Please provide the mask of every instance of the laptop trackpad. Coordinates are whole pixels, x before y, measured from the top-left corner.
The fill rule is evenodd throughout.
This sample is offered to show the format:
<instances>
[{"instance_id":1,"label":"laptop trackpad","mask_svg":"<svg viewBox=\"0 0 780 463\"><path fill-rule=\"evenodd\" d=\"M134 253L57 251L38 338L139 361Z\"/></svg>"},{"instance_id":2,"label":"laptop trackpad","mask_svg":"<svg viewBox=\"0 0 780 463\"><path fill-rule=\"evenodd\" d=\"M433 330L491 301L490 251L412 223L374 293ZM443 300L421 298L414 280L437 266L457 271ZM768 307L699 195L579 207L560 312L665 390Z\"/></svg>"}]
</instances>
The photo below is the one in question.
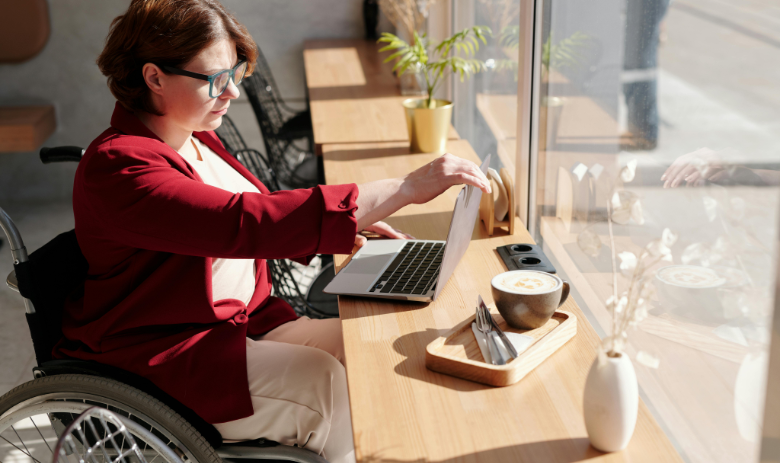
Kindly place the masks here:
<instances>
[{"instance_id":1,"label":"laptop trackpad","mask_svg":"<svg viewBox=\"0 0 780 463\"><path fill-rule=\"evenodd\" d=\"M392 259L395 254L380 254L378 255L373 255L361 256L358 258L353 258L349 264L341 271L345 273L358 274L378 275L391 258Z\"/></svg>"}]
</instances>

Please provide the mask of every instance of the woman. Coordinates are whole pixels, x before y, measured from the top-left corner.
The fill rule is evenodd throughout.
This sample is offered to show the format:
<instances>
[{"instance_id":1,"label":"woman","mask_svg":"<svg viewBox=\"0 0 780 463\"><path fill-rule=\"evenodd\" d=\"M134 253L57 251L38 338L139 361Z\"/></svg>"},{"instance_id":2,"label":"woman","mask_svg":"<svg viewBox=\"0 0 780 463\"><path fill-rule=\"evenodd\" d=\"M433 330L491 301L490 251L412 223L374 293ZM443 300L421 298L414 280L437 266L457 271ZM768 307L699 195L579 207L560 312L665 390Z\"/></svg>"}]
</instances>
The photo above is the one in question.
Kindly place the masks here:
<instances>
[{"instance_id":1,"label":"woman","mask_svg":"<svg viewBox=\"0 0 780 463\"><path fill-rule=\"evenodd\" d=\"M336 185L272 193L226 152L213 133L239 91L235 84L252 69L258 52L248 31L215 0L132 0L127 13L115 19L98 63L118 101L109 128L89 146L76 173L73 198L77 238L90 267L82 298L68 302L63 322L64 339L55 350L55 356L94 360L142 375L211 423L229 440L264 438L312 449L333 462L354 461L354 457L339 320L300 319L286 302L272 296L266 259L290 258L304 261L316 253L351 253L358 230L370 228L394 235L389 227L372 225L405 205L429 201L453 185L465 183L490 191L487 180L475 164L447 154L406 176L359 185Z\"/></svg>"}]
</instances>

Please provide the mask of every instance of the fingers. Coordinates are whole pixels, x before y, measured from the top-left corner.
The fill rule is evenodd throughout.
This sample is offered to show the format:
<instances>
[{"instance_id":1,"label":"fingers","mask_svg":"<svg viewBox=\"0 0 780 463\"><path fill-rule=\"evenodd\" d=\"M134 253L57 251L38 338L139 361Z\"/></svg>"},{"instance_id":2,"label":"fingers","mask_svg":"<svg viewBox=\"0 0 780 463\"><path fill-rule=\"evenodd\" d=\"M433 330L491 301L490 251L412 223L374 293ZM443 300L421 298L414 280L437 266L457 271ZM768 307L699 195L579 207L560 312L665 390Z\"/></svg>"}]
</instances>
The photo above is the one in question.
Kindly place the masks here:
<instances>
[{"instance_id":1,"label":"fingers","mask_svg":"<svg viewBox=\"0 0 780 463\"><path fill-rule=\"evenodd\" d=\"M688 164L678 166L670 175L667 176L663 186L665 188L674 188L678 186L688 176L697 171L696 167L692 165Z\"/></svg>"},{"instance_id":2,"label":"fingers","mask_svg":"<svg viewBox=\"0 0 780 463\"><path fill-rule=\"evenodd\" d=\"M673 184L680 172L691 166L688 162L679 162L678 163L679 159L669 167L662 177L662 180L664 180L663 188L669 188Z\"/></svg>"},{"instance_id":3,"label":"fingers","mask_svg":"<svg viewBox=\"0 0 780 463\"><path fill-rule=\"evenodd\" d=\"M387 237L394 239L415 239L414 237L399 230L392 227L386 223L380 221L366 228L365 230L380 234Z\"/></svg>"},{"instance_id":4,"label":"fingers","mask_svg":"<svg viewBox=\"0 0 780 463\"><path fill-rule=\"evenodd\" d=\"M667 180L669 183L671 188L675 188L679 186L686 178L695 173L698 173L698 169L697 166L689 165L683 169L677 172L677 174L672 178Z\"/></svg>"},{"instance_id":5,"label":"fingers","mask_svg":"<svg viewBox=\"0 0 780 463\"><path fill-rule=\"evenodd\" d=\"M355 245L357 249L361 248L367 242L367 238L361 235L356 235L355 238Z\"/></svg>"},{"instance_id":6,"label":"fingers","mask_svg":"<svg viewBox=\"0 0 780 463\"><path fill-rule=\"evenodd\" d=\"M384 236L394 239L405 239L404 235L385 223L380 221L366 228L366 230L377 233Z\"/></svg>"},{"instance_id":7,"label":"fingers","mask_svg":"<svg viewBox=\"0 0 780 463\"><path fill-rule=\"evenodd\" d=\"M692 186L697 185L702 178L702 177L701 173L697 170L697 171L689 175L684 179L688 186Z\"/></svg>"},{"instance_id":8,"label":"fingers","mask_svg":"<svg viewBox=\"0 0 780 463\"><path fill-rule=\"evenodd\" d=\"M457 183L470 185L478 188L489 195L492 191L491 184L488 178L474 162L459 158L449 153L446 153L440 157L445 164L444 174L454 177ZM451 170L448 172L447 165L451 166Z\"/></svg>"}]
</instances>

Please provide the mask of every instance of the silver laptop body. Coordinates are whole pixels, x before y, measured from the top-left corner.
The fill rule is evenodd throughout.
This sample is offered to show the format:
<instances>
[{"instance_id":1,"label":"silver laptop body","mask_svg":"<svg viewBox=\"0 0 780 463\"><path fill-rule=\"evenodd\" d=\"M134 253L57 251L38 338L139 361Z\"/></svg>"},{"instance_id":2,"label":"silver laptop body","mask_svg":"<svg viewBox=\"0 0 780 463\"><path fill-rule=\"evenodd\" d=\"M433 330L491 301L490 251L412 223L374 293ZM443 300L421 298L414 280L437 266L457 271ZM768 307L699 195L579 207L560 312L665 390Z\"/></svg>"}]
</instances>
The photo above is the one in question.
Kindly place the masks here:
<instances>
[{"instance_id":1,"label":"silver laptop body","mask_svg":"<svg viewBox=\"0 0 780 463\"><path fill-rule=\"evenodd\" d=\"M414 240L369 240L352 258L348 265L342 269L323 291L329 294L348 295L428 302L436 299L461 259L467 250L478 214L482 191L475 187L464 186L459 193L455 205L446 241ZM489 154L482 164L481 169L486 175L490 160Z\"/></svg>"}]
</instances>

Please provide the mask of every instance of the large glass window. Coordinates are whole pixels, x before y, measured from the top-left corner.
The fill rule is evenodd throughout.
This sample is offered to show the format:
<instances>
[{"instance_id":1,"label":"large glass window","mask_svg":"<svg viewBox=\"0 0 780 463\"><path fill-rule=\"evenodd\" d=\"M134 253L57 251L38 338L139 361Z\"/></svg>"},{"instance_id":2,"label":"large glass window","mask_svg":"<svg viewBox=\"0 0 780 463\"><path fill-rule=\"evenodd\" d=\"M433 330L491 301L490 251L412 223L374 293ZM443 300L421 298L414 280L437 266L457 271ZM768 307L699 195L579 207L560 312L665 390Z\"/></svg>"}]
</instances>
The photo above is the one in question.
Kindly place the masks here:
<instances>
[{"instance_id":1,"label":"large glass window","mask_svg":"<svg viewBox=\"0 0 780 463\"><path fill-rule=\"evenodd\" d=\"M524 23L513 13L526 2L456 0L454 28L485 23L494 28L495 44L481 55L502 65L466 84L455 84L457 130L483 155L494 152L513 172L530 177L528 226L562 276L573 284L574 296L599 335L610 335L612 314L605 303L613 292L613 255L619 265L639 253L667 227L679 236L672 249L672 261L654 264L653 292L647 294L646 315L629 334L627 349L632 358L644 357L645 363L635 362L642 398L686 462L758 461L764 405L769 335L774 299L780 191L780 48L780 8L771 0L536 0L537 20ZM511 53L510 33L522 38L527 27L535 27L536 90L531 101L518 101L516 80L505 60L523 61L522 48ZM530 162L518 164L518 111L532 102ZM617 289L624 291L631 281L618 270ZM635 175L620 179L619 172L626 166L636 166ZM612 239L606 220L612 210Z\"/></svg>"},{"instance_id":2,"label":"large glass window","mask_svg":"<svg viewBox=\"0 0 780 463\"><path fill-rule=\"evenodd\" d=\"M482 45L475 56L486 63L487 70L462 83L456 77L453 84L455 105L454 124L461 137L468 139L478 154L484 158L488 153L493 154L492 167L505 167L515 176L515 158L518 121L518 101L517 97L518 81L518 64L520 0L456 0L453 18L453 30L459 30L474 25L489 26L493 34L486 46Z\"/></svg>"}]
</instances>

